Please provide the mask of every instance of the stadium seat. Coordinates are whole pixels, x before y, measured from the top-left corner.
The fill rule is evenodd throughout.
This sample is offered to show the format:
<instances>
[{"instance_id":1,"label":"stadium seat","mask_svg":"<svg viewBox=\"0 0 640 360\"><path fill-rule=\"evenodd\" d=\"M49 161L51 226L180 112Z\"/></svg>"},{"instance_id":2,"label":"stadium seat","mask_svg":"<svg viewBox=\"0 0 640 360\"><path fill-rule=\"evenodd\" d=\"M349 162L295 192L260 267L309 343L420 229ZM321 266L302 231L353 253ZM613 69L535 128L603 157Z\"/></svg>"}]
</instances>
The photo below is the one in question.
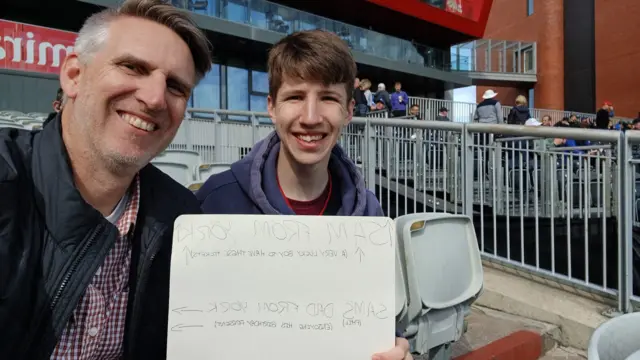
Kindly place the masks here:
<instances>
[{"instance_id":1,"label":"stadium seat","mask_svg":"<svg viewBox=\"0 0 640 360\"><path fill-rule=\"evenodd\" d=\"M225 163L216 163L214 164L203 164L199 166L199 179L203 182L207 180L211 176L225 171L231 168L231 164Z\"/></svg>"},{"instance_id":2,"label":"stadium seat","mask_svg":"<svg viewBox=\"0 0 640 360\"><path fill-rule=\"evenodd\" d=\"M192 172L188 165L173 162L153 161L152 164L175 180L181 184L186 187L193 182L192 177L193 177Z\"/></svg>"},{"instance_id":3,"label":"stadium seat","mask_svg":"<svg viewBox=\"0 0 640 360\"><path fill-rule=\"evenodd\" d=\"M199 181L199 167L201 163L200 157L197 152L185 150L166 150L151 161L154 165L157 162L167 164L178 164L187 166L190 175L185 181L177 180L185 186L195 181Z\"/></svg>"},{"instance_id":4,"label":"stadium seat","mask_svg":"<svg viewBox=\"0 0 640 360\"><path fill-rule=\"evenodd\" d=\"M481 257L472 221L468 216L442 213L418 213L401 216L396 219L396 227L401 264L407 286L408 304L407 315L409 324L404 334L411 344L412 352L419 354L428 354L429 358L449 358L451 354L451 345L461 337L464 331L464 317L470 313L471 305L480 295L483 285L483 273Z\"/></svg>"},{"instance_id":5,"label":"stadium seat","mask_svg":"<svg viewBox=\"0 0 640 360\"><path fill-rule=\"evenodd\" d=\"M593 333L589 342L588 351L588 360L640 360L640 313L636 312L619 316L609 320L599 326Z\"/></svg>"},{"instance_id":6,"label":"stadium seat","mask_svg":"<svg viewBox=\"0 0 640 360\"><path fill-rule=\"evenodd\" d=\"M404 274L399 245L396 248L395 294L396 314L396 325L398 329L406 329L408 325L408 316L407 318L408 308L407 289L405 280L406 278Z\"/></svg>"}]
</instances>

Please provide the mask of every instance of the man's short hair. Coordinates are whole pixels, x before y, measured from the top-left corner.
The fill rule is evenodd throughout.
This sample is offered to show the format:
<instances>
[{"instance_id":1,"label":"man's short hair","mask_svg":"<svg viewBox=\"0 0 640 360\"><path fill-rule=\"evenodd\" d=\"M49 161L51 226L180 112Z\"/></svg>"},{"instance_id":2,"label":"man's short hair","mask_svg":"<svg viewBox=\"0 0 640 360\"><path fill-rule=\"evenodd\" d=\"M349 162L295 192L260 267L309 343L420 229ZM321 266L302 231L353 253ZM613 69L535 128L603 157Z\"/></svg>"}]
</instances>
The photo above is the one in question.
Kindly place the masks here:
<instances>
[{"instance_id":1,"label":"man's short hair","mask_svg":"<svg viewBox=\"0 0 640 360\"><path fill-rule=\"evenodd\" d=\"M337 84L343 84L346 90L347 98L347 103L353 98L353 88L357 72L357 66L346 43L335 34L324 30L298 31L283 38L275 44L269 52L268 61L269 95L275 100L285 78L296 79L307 81L319 82L326 86Z\"/></svg>"},{"instance_id":2,"label":"man's short hair","mask_svg":"<svg viewBox=\"0 0 640 360\"><path fill-rule=\"evenodd\" d=\"M74 47L81 61L90 61L91 57L106 43L109 25L112 21L123 16L145 19L166 26L178 35L188 46L194 62L197 79L198 81L210 70L212 62L211 51L211 44L205 35L187 14L163 0L125 0L118 9L107 9L92 15L84 23L77 37Z\"/></svg>"}]
</instances>

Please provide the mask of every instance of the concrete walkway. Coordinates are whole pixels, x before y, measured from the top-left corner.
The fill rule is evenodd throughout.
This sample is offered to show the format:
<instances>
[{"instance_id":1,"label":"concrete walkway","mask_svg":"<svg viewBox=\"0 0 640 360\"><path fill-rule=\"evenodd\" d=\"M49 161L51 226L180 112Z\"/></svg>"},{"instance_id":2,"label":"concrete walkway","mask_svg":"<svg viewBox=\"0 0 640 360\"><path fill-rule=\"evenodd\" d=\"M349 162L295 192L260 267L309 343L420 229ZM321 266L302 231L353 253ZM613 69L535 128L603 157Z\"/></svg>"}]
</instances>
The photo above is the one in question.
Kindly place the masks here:
<instances>
[{"instance_id":1,"label":"concrete walkway","mask_svg":"<svg viewBox=\"0 0 640 360\"><path fill-rule=\"evenodd\" d=\"M585 360L588 342L594 329L609 318L601 315L608 307L598 302L489 267L485 266L483 293L474 306L468 319L468 330L464 335L452 348L453 358L457 360L499 360L516 359L520 360L553 359Z\"/></svg>"}]
</instances>

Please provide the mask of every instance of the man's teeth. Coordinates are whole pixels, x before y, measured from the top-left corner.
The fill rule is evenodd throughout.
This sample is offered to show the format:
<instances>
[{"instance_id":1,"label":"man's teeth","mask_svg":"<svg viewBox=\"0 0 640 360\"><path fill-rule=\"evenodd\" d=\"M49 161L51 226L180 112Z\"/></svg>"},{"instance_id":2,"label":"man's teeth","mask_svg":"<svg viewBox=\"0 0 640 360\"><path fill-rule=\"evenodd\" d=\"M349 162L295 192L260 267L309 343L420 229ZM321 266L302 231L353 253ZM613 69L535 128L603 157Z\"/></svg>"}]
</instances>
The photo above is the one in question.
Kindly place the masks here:
<instances>
[{"instance_id":1,"label":"man's teeth","mask_svg":"<svg viewBox=\"0 0 640 360\"><path fill-rule=\"evenodd\" d=\"M324 137L321 135L312 135L314 136L306 135L298 135L297 137L302 140L306 142L309 142L321 140Z\"/></svg>"},{"instance_id":2,"label":"man's teeth","mask_svg":"<svg viewBox=\"0 0 640 360\"><path fill-rule=\"evenodd\" d=\"M154 131L156 127L155 124L147 122L133 115L125 113L121 113L121 117L131 125L135 127L149 132Z\"/></svg>"}]
</instances>

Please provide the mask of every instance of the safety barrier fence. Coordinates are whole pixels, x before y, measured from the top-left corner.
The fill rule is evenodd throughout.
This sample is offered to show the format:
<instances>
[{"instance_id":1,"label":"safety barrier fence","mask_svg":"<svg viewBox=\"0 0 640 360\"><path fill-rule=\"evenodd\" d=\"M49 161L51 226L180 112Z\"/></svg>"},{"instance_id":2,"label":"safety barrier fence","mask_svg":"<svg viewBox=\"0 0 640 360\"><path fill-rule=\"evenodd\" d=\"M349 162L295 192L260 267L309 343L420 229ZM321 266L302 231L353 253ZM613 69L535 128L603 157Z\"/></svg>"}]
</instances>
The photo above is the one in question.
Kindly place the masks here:
<instances>
[{"instance_id":1,"label":"safety barrier fence","mask_svg":"<svg viewBox=\"0 0 640 360\"><path fill-rule=\"evenodd\" d=\"M640 205L638 159L633 156L640 147L640 131L625 132L571 128L529 127L389 118L375 113L366 118L355 118L343 130L339 143L361 170L368 188L376 194L386 215L393 217L415 212L444 212L472 216L481 248L485 260L606 300L616 301L618 311L632 312L632 304L640 300L640 282L638 258L634 253L634 231L639 231L638 209ZM222 110L190 109L190 119L184 121L170 148L197 151L204 163L233 163L248 153L253 145L273 130L266 113ZM635 252L640 252L640 245L636 245Z\"/></svg>"}]
</instances>

